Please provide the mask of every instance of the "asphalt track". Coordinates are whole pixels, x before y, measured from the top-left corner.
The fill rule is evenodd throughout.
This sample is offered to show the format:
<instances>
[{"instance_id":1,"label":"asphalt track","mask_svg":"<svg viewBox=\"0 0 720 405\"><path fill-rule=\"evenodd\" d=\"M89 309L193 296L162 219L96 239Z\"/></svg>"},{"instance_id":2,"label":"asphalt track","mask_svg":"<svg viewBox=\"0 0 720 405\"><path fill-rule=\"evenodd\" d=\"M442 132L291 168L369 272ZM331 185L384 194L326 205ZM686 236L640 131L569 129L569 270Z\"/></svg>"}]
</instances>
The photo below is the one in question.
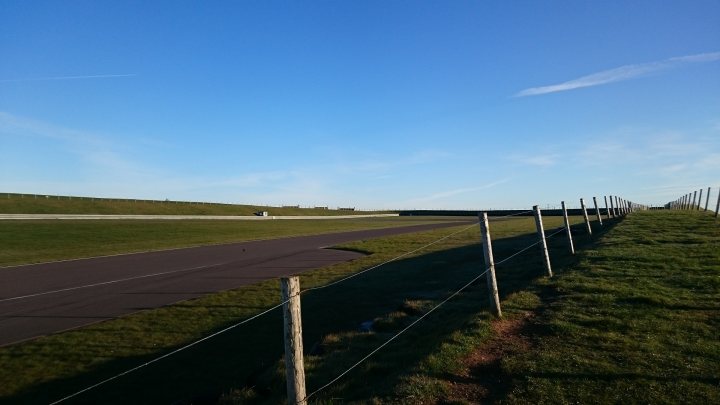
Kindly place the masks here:
<instances>
[{"instance_id":1,"label":"asphalt track","mask_svg":"<svg viewBox=\"0 0 720 405\"><path fill-rule=\"evenodd\" d=\"M302 273L309 270L359 257L360 253L329 249L325 247L353 241L455 226L461 222L432 224L277 239L75 260L23 266L0 268L0 346L11 344L45 335L79 327L146 309L154 308L278 277Z\"/></svg>"}]
</instances>

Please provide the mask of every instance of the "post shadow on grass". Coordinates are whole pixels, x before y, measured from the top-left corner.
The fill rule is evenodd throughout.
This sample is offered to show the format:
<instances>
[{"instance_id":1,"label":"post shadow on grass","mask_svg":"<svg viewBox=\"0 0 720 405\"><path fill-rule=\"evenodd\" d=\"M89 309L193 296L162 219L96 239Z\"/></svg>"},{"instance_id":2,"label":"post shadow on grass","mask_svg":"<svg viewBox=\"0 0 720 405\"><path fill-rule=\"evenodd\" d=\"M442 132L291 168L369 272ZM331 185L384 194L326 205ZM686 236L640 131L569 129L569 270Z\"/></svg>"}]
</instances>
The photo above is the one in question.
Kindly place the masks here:
<instances>
[{"instance_id":1,"label":"post shadow on grass","mask_svg":"<svg viewBox=\"0 0 720 405\"><path fill-rule=\"evenodd\" d=\"M477 244L439 251L397 261L332 287L311 291L303 295L303 314L304 346L316 365L307 371L307 392L312 392L329 381L415 319L434 302L439 302L484 270L481 245ZM241 390L244 403L280 402L286 393L281 367L282 347L282 313L278 310L244 325L77 396L66 403L215 403L224 394ZM474 285L418 324L363 365L313 399L323 400L336 393L340 386L344 400L369 398L375 395L386 395L431 353L436 352L444 341L450 340L453 333L478 321L490 321L487 292L482 277ZM46 403L51 402L156 358L174 348L146 355L115 359L94 367L84 374L39 384L1 401L8 403ZM498 266L498 282L501 298L529 287L544 272L540 252L531 249L513 260ZM536 241L534 232L513 237L492 240L496 257L500 260ZM565 258L564 239L557 237L549 239L551 260L560 273L571 257ZM360 349L336 357L337 348L323 347L323 338L330 335L348 335L343 344L347 347ZM360 323L378 319L397 320L385 323L385 329L371 334L357 333ZM425 303L420 310L408 308L408 301ZM583 224L577 224L572 230L581 236ZM109 356L115 348L109 344L106 349ZM592 242L579 240L580 246ZM613 226L607 221L604 231Z\"/></svg>"}]
</instances>

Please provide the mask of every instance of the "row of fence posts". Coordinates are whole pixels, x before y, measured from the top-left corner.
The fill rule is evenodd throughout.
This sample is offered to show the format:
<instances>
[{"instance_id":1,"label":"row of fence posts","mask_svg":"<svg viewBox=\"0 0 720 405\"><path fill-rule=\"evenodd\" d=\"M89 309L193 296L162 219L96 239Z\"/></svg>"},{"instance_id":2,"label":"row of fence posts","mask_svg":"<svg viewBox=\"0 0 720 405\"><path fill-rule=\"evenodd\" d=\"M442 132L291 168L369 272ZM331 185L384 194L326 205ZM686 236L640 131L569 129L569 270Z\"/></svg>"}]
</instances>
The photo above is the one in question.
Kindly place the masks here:
<instances>
[{"instance_id":1,"label":"row of fence posts","mask_svg":"<svg viewBox=\"0 0 720 405\"><path fill-rule=\"evenodd\" d=\"M491 312L498 317L502 317L502 311L500 306L499 295L495 273L495 268L487 212L482 212L479 217L480 221L485 263L487 271L487 286L490 299ZM607 219L622 217L634 211L649 209L647 206L614 196L610 196L610 203L608 207L608 197L604 196ZM540 251L546 277L553 277L551 262L540 209L537 204L532 210L535 219L536 229L539 241ZM563 227L567 236L568 248L571 254L575 255L575 247L565 201L561 203L564 226ZM585 201L581 198L580 203L584 221L588 235L592 236L592 228ZM593 196L593 201L598 225L603 227L602 216L597 203L597 198Z\"/></svg>"},{"instance_id":2,"label":"row of fence posts","mask_svg":"<svg viewBox=\"0 0 720 405\"><path fill-rule=\"evenodd\" d=\"M703 194L704 189L701 189L688 193L677 199L667 204L666 203L666 208L678 210L701 210ZM708 187L707 190L704 207L704 211L708 211L708 209L711 191L711 187ZM715 217L717 218L720 213L720 192L718 192L718 197L715 210Z\"/></svg>"},{"instance_id":3,"label":"row of fence posts","mask_svg":"<svg viewBox=\"0 0 720 405\"><path fill-rule=\"evenodd\" d=\"M283 311L286 378L288 405L307 405L307 399L304 368L300 295L301 295L299 276L281 277L281 293L283 305ZM486 273L487 286L490 299L491 312L497 317L502 317L497 280L495 274L495 264L493 256L492 243L487 212L481 212L479 216ZM614 196L609 196L610 203L608 206L608 196L604 196L607 219L622 217L634 211L647 209L647 206L639 204ZM551 262L540 209L538 205L534 205L532 210L535 220L536 227L544 269L547 277L553 277ZM575 255L571 228L565 202L561 202L564 225L570 252ZM592 229L584 199L580 198L580 203L588 233L592 236ZM597 197L592 197L598 223L603 227L601 212L597 202Z\"/></svg>"}]
</instances>

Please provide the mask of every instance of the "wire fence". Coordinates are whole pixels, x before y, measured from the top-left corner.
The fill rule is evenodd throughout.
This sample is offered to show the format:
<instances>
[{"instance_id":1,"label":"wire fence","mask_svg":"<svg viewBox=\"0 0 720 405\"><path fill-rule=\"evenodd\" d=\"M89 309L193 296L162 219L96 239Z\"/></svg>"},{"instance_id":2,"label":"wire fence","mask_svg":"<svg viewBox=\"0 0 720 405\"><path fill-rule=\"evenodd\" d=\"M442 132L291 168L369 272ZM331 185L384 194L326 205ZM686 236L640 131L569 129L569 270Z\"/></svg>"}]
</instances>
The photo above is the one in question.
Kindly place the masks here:
<instances>
[{"instance_id":1,"label":"wire fence","mask_svg":"<svg viewBox=\"0 0 720 405\"><path fill-rule=\"evenodd\" d=\"M52 405L59 404L158 362L231 330L247 324L276 310L286 306L293 300L308 292L332 287L427 249L477 226L476 222L416 248L403 253L381 263L339 279L320 286L312 287L301 291L288 297L281 302L257 314L146 362L98 382L52 402ZM540 210L534 207L535 209L492 218L493 222L506 220L535 211L538 225L538 235L542 235L538 240L516 251L505 258L484 268L484 270L450 294L444 299L348 368L319 388L308 394L300 396L295 403L304 404L312 397L331 386L339 380L418 324L480 279L485 276L494 278L494 267L507 263L540 244L544 245L547 240L565 231L571 239L571 229L565 212L565 225L553 230L551 234L546 237L542 231L542 221L539 216ZM617 203L611 208L606 206L606 214L608 218L618 218L638 209L644 209L644 206L616 198ZM585 221L589 224L589 217L585 214ZM491 244L489 240L483 240L483 244ZM482 215L479 222L482 223Z\"/></svg>"},{"instance_id":2,"label":"wire fence","mask_svg":"<svg viewBox=\"0 0 720 405\"><path fill-rule=\"evenodd\" d=\"M712 191L712 187L707 187L707 189L701 188L688 193L676 199L665 204L663 208L675 210L691 210L702 211L712 213L712 209L711 202L716 200L714 212L715 219L720 216L720 187L717 188L716 197L711 198ZM705 200L703 204L703 194L705 191Z\"/></svg>"}]
</instances>

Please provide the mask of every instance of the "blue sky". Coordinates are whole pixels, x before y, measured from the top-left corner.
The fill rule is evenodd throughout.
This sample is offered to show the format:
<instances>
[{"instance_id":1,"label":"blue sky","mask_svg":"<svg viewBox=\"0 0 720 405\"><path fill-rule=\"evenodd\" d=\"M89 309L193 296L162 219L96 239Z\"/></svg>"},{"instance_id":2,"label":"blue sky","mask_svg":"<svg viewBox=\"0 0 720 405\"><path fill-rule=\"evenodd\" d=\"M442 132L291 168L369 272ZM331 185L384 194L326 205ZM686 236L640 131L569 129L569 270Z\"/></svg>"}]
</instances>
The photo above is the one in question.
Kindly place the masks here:
<instances>
[{"instance_id":1,"label":"blue sky","mask_svg":"<svg viewBox=\"0 0 720 405\"><path fill-rule=\"evenodd\" d=\"M368 209L442 208L455 209L527 208L611 194L647 204L662 204L694 189L720 184L720 1L574 1L546 2L524 1L280 1L187 2L105 1L4 1L0 21L0 192L195 200L274 205L351 206Z\"/></svg>"}]
</instances>

